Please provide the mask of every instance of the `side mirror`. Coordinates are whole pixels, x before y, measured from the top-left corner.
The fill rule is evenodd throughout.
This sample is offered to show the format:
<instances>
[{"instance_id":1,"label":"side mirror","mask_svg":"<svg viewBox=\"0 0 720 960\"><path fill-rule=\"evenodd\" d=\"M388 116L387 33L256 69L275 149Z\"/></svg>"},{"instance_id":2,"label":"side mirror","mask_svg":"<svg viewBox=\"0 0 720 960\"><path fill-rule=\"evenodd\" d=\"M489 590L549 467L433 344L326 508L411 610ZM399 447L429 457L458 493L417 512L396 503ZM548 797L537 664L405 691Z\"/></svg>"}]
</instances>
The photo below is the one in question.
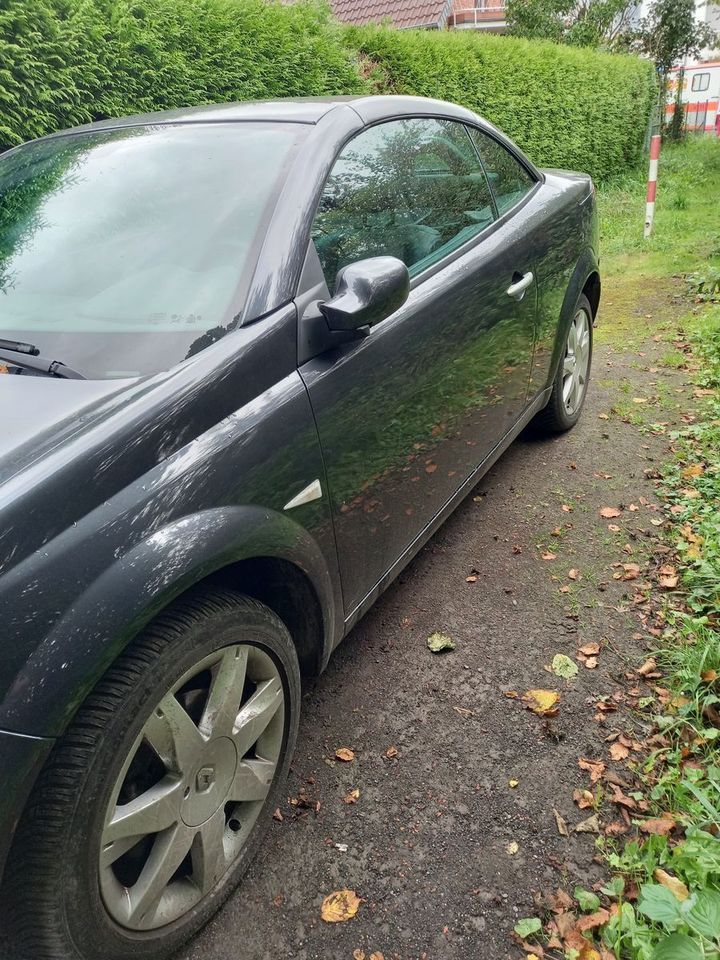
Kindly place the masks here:
<instances>
[{"instance_id":1,"label":"side mirror","mask_svg":"<svg viewBox=\"0 0 720 960\"><path fill-rule=\"evenodd\" d=\"M332 331L350 331L376 324L396 311L407 299L409 292L409 273L405 264L395 257L383 256L361 260L347 266L339 272L336 280L334 297L318 305L329 326Z\"/></svg>"}]
</instances>

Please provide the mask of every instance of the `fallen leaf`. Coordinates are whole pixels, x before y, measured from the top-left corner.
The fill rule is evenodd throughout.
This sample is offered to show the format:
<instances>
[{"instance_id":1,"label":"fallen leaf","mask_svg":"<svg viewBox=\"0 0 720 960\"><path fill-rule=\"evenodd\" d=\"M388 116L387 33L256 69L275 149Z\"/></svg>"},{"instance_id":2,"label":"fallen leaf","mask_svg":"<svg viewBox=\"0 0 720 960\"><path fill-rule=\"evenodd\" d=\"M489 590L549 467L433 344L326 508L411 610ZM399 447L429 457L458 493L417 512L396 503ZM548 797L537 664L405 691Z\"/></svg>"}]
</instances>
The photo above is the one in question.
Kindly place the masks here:
<instances>
[{"instance_id":1,"label":"fallen leaf","mask_svg":"<svg viewBox=\"0 0 720 960\"><path fill-rule=\"evenodd\" d=\"M612 799L614 803L627 809L633 810L637 808L637 801L633 798L623 793L620 787L616 784L611 784L613 795Z\"/></svg>"},{"instance_id":2,"label":"fallen leaf","mask_svg":"<svg viewBox=\"0 0 720 960\"><path fill-rule=\"evenodd\" d=\"M283 815L280 809L276 808L272 815L273 819L281 823L284 819Z\"/></svg>"},{"instance_id":3,"label":"fallen leaf","mask_svg":"<svg viewBox=\"0 0 720 960\"><path fill-rule=\"evenodd\" d=\"M273 898L272 902L275 907L281 907L283 904L285 899L284 894L280 893Z\"/></svg>"},{"instance_id":4,"label":"fallen leaf","mask_svg":"<svg viewBox=\"0 0 720 960\"><path fill-rule=\"evenodd\" d=\"M648 399L646 398L638 397L634 397L633 396L632 401L637 404L643 404L648 403Z\"/></svg>"},{"instance_id":5,"label":"fallen leaf","mask_svg":"<svg viewBox=\"0 0 720 960\"><path fill-rule=\"evenodd\" d=\"M353 804L357 802L360 797L360 792L359 788L355 788L343 797L343 802L346 804Z\"/></svg>"},{"instance_id":6,"label":"fallen leaf","mask_svg":"<svg viewBox=\"0 0 720 960\"><path fill-rule=\"evenodd\" d=\"M344 762L352 762L355 757L354 751L346 747L343 747L336 750L335 755L336 758Z\"/></svg>"},{"instance_id":7,"label":"fallen leaf","mask_svg":"<svg viewBox=\"0 0 720 960\"><path fill-rule=\"evenodd\" d=\"M556 654L553 658L551 666L552 672L557 676L567 680L573 679L578 673L578 666L571 658L564 654Z\"/></svg>"},{"instance_id":8,"label":"fallen leaf","mask_svg":"<svg viewBox=\"0 0 720 960\"><path fill-rule=\"evenodd\" d=\"M541 554L541 558L546 561L551 561L556 559L558 556L550 551L546 551Z\"/></svg>"},{"instance_id":9,"label":"fallen leaf","mask_svg":"<svg viewBox=\"0 0 720 960\"><path fill-rule=\"evenodd\" d=\"M638 564L634 563L626 563L622 565L624 571L623 580L633 580L638 578L640 574L640 568Z\"/></svg>"},{"instance_id":10,"label":"fallen leaf","mask_svg":"<svg viewBox=\"0 0 720 960\"><path fill-rule=\"evenodd\" d=\"M681 475L686 479L690 479L701 476L704 472L704 467L699 464L693 464L683 470Z\"/></svg>"},{"instance_id":11,"label":"fallen leaf","mask_svg":"<svg viewBox=\"0 0 720 960\"><path fill-rule=\"evenodd\" d=\"M597 656L600 652L601 648L599 642L587 642L578 648L580 653L586 656Z\"/></svg>"},{"instance_id":12,"label":"fallen leaf","mask_svg":"<svg viewBox=\"0 0 720 960\"><path fill-rule=\"evenodd\" d=\"M606 413L600 413L598 416L599 419L604 420L609 420L610 418L608 414Z\"/></svg>"},{"instance_id":13,"label":"fallen leaf","mask_svg":"<svg viewBox=\"0 0 720 960\"><path fill-rule=\"evenodd\" d=\"M608 530L616 533L621 531L621 527L615 524L608 524Z\"/></svg>"},{"instance_id":14,"label":"fallen leaf","mask_svg":"<svg viewBox=\"0 0 720 960\"><path fill-rule=\"evenodd\" d=\"M670 817L664 817L657 819L649 819L644 821L639 824L639 828L641 832L653 835L665 836L670 833L677 823Z\"/></svg>"},{"instance_id":15,"label":"fallen leaf","mask_svg":"<svg viewBox=\"0 0 720 960\"><path fill-rule=\"evenodd\" d=\"M572 512L574 508L570 505L566 504L562 504L561 508L563 512L568 513Z\"/></svg>"},{"instance_id":16,"label":"fallen leaf","mask_svg":"<svg viewBox=\"0 0 720 960\"><path fill-rule=\"evenodd\" d=\"M321 908L321 916L324 921L329 923L344 922L355 916L360 906L360 899L354 891L347 889L343 889L329 894L323 901Z\"/></svg>"},{"instance_id":17,"label":"fallen leaf","mask_svg":"<svg viewBox=\"0 0 720 960\"><path fill-rule=\"evenodd\" d=\"M679 879L672 876L660 868L656 868L654 872L654 877L659 883L668 888L679 901L683 901L689 898L689 891L686 885Z\"/></svg>"},{"instance_id":18,"label":"fallen leaf","mask_svg":"<svg viewBox=\"0 0 720 960\"><path fill-rule=\"evenodd\" d=\"M576 789L573 792L573 799L579 808L580 809L585 809L594 806L595 800L594 796L591 791Z\"/></svg>"},{"instance_id":19,"label":"fallen leaf","mask_svg":"<svg viewBox=\"0 0 720 960\"><path fill-rule=\"evenodd\" d=\"M575 568L571 568L573 569L569 570L568 575L569 579L576 581L579 577L580 576L579 571Z\"/></svg>"},{"instance_id":20,"label":"fallen leaf","mask_svg":"<svg viewBox=\"0 0 720 960\"><path fill-rule=\"evenodd\" d=\"M464 579L468 583L473 583L477 582L478 578L476 575L470 575Z\"/></svg>"},{"instance_id":21,"label":"fallen leaf","mask_svg":"<svg viewBox=\"0 0 720 960\"><path fill-rule=\"evenodd\" d=\"M603 507L600 511L600 516L606 519L610 519L618 517L621 515L621 509L614 507Z\"/></svg>"},{"instance_id":22,"label":"fallen leaf","mask_svg":"<svg viewBox=\"0 0 720 960\"><path fill-rule=\"evenodd\" d=\"M455 642L448 636L439 632L435 632L428 637L426 642L429 650L436 654L455 650Z\"/></svg>"},{"instance_id":23,"label":"fallen leaf","mask_svg":"<svg viewBox=\"0 0 720 960\"><path fill-rule=\"evenodd\" d=\"M626 759L629 755L629 749L623 744L619 742L616 742L611 744L609 752L611 757L614 761L620 761Z\"/></svg>"},{"instance_id":24,"label":"fallen leaf","mask_svg":"<svg viewBox=\"0 0 720 960\"><path fill-rule=\"evenodd\" d=\"M522 698L530 710L539 715L546 715L555 709L560 700L560 694L554 691L543 689L533 689L527 691Z\"/></svg>"},{"instance_id":25,"label":"fallen leaf","mask_svg":"<svg viewBox=\"0 0 720 960\"><path fill-rule=\"evenodd\" d=\"M374 951L374 952L370 954L369 960L384 960L384 956L381 952L377 951Z\"/></svg>"},{"instance_id":26,"label":"fallen leaf","mask_svg":"<svg viewBox=\"0 0 720 960\"><path fill-rule=\"evenodd\" d=\"M579 919L575 928L582 932L596 928L607 923L610 918L608 910L601 908L592 914L583 917Z\"/></svg>"},{"instance_id":27,"label":"fallen leaf","mask_svg":"<svg viewBox=\"0 0 720 960\"><path fill-rule=\"evenodd\" d=\"M553 808L553 812L557 828L559 835L566 837L569 835L566 821L557 810Z\"/></svg>"},{"instance_id":28,"label":"fallen leaf","mask_svg":"<svg viewBox=\"0 0 720 960\"><path fill-rule=\"evenodd\" d=\"M433 474L437 469L437 464L433 463L429 463L425 468L425 472L429 474Z\"/></svg>"},{"instance_id":29,"label":"fallen leaf","mask_svg":"<svg viewBox=\"0 0 720 960\"><path fill-rule=\"evenodd\" d=\"M657 665L655 659L651 657L646 660L636 671L640 676L644 676L655 671Z\"/></svg>"},{"instance_id":30,"label":"fallen leaf","mask_svg":"<svg viewBox=\"0 0 720 960\"><path fill-rule=\"evenodd\" d=\"M714 669L709 669L701 672L701 679L705 682L711 682L715 681L718 677L718 672Z\"/></svg>"},{"instance_id":31,"label":"fallen leaf","mask_svg":"<svg viewBox=\"0 0 720 960\"><path fill-rule=\"evenodd\" d=\"M365 952L358 948L353 951L353 960L365 960Z\"/></svg>"},{"instance_id":32,"label":"fallen leaf","mask_svg":"<svg viewBox=\"0 0 720 960\"><path fill-rule=\"evenodd\" d=\"M519 784L519 780L515 779L510 779L508 782L508 786L513 789L517 787Z\"/></svg>"},{"instance_id":33,"label":"fallen leaf","mask_svg":"<svg viewBox=\"0 0 720 960\"><path fill-rule=\"evenodd\" d=\"M582 833L586 832L599 834L601 832L600 827L599 819L597 814L594 814L579 823L574 827L574 831Z\"/></svg>"},{"instance_id":34,"label":"fallen leaf","mask_svg":"<svg viewBox=\"0 0 720 960\"><path fill-rule=\"evenodd\" d=\"M385 755L388 759L392 759L398 757L398 750L396 746L391 746L386 749Z\"/></svg>"},{"instance_id":35,"label":"fallen leaf","mask_svg":"<svg viewBox=\"0 0 720 960\"><path fill-rule=\"evenodd\" d=\"M513 841L506 846L506 853L511 856L513 856L517 854L519 850L519 844L515 841Z\"/></svg>"},{"instance_id":36,"label":"fallen leaf","mask_svg":"<svg viewBox=\"0 0 720 960\"><path fill-rule=\"evenodd\" d=\"M583 758L578 758L578 766L582 769L590 773L591 784L598 782L605 770L605 764L601 761L590 760Z\"/></svg>"},{"instance_id":37,"label":"fallen leaf","mask_svg":"<svg viewBox=\"0 0 720 960\"><path fill-rule=\"evenodd\" d=\"M596 669L598 665L598 661L597 657L593 656L589 657L585 660L585 668L591 670Z\"/></svg>"}]
</instances>

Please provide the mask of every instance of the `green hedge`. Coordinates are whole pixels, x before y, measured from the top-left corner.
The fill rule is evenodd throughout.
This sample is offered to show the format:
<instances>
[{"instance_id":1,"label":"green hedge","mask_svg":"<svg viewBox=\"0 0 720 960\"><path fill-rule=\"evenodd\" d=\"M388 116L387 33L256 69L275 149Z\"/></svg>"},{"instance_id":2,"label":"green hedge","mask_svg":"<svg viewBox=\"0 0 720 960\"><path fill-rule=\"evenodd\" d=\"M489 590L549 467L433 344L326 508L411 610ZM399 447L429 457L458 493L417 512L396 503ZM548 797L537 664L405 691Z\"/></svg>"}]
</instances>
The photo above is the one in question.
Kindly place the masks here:
<instances>
[{"instance_id":1,"label":"green hedge","mask_svg":"<svg viewBox=\"0 0 720 960\"><path fill-rule=\"evenodd\" d=\"M639 60L553 44L465 32L399 31L384 27L341 29L321 0L302 0L291 4L261 0L0 0L0 149L57 129L94 119L179 106L244 99L346 93L365 91L411 93L457 101L477 110L514 138L538 164L583 169L600 178L634 163L642 147L654 84L652 66Z\"/></svg>"},{"instance_id":2,"label":"green hedge","mask_svg":"<svg viewBox=\"0 0 720 960\"><path fill-rule=\"evenodd\" d=\"M599 179L637 162L642 150L655 86L653 65L637 58L599 53L588 49L465 31L433 32L397 31L384 27L351 28L347 37L363 57L365 72L376 91L437 97L466 105L493 122L520 145L537 164L583 170Z\"/></svg>"},{"instance_id":3,"label":"green hedge","mask_svg":"<svg viewBox=\"0 0 720 960\"><path fill-rule=\"evenodd\" d=\"M332 21L326 6L306 0L290 5L260 0L0 0L0 149L66 126L99 118L204 103L274 97L353 93L367 89L352 54L347 51L340 27Z\"/></svg>"}]
</instances>

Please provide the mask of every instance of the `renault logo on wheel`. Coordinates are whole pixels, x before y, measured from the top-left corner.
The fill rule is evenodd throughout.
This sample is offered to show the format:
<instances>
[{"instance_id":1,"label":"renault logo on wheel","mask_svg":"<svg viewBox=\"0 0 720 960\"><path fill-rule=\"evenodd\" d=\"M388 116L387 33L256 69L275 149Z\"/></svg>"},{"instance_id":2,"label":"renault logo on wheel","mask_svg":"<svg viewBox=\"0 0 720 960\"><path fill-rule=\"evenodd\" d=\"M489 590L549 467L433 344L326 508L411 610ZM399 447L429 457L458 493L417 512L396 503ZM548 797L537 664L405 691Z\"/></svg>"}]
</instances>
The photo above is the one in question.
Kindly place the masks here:
<instances>
[{"instance_id":1,"label":"renault logo on wheel","mask_svg":"<svg viewBox=\"0 0 720 960\"><path fill-rule=\"evenodd\" d=\"M214 785L215 779L215 771L213 766L207 766L200 769L197 774L196 781L196 788L198 792L207 792Z\"/></svg>"}]
</instances>

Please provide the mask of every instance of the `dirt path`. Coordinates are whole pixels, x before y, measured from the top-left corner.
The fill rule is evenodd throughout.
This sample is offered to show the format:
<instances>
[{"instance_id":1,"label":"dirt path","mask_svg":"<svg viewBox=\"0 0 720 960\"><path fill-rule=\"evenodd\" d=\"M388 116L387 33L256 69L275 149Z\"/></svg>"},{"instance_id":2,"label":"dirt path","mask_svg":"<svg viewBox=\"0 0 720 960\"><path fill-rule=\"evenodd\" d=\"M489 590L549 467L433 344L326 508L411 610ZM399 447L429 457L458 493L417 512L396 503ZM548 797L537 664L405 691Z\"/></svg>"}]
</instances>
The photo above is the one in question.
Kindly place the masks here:
<instances>
[{"instance_id":1,"label":"dirt path","mask_svg":"<svg viewBox=\"0 0 720 960\"><path fill-rule=\"evenodd\" d=\"M573 806L572 791L589 783L576 759L606 756L602 737L619 726L612 716L603 729L594 719L593 699L617 689L623 674L647 647L628 595L634 584L613 579L614 563L640 560L648 551L657 517L653 484L645 475L667 456L667 437L633 421L674 423L692 401L684 374L660 365L668 346L650 339L658 326L657 299L627 312L635 338L644 331L649 341L624 353L605 342L596 348L594 382L581 424L569 435L547 442L519 439L341 646L324 676L306 691L298 750L288 786L289 798L302 790L322 804L318 815L286 804L246 882L204 934L181 955L182 960L351 959L355 949L383 951L385 959L499 960L522 955L509 936L517 918L534 914L533 894L536 890L592 883L599 875L592 834L558 835L553 807L573 826L588 814ZM581 669L571 686L543 669L557 652L574 658L581 641L602 644L597 670ZM549 726L505 693L537 687L555 688L563 694L559 715ZM356 918L330 926L318 918L323 896L342 887L351 887L364 899ZM426 636L438 629L458 641L455 652L435 657L425 647ZM327 762L342 745L356 751L353 763ZM604 506L623 506L619 519L600 519ZM342 798L357 786L360 800L347 805ZM660 311L671 317L672 308L664 297ZM540 559L549 548L556 560ZM398 757L384 756L393 745ZM477 583L465 582L477 570Z\"/></svg>"}]
</instances>

